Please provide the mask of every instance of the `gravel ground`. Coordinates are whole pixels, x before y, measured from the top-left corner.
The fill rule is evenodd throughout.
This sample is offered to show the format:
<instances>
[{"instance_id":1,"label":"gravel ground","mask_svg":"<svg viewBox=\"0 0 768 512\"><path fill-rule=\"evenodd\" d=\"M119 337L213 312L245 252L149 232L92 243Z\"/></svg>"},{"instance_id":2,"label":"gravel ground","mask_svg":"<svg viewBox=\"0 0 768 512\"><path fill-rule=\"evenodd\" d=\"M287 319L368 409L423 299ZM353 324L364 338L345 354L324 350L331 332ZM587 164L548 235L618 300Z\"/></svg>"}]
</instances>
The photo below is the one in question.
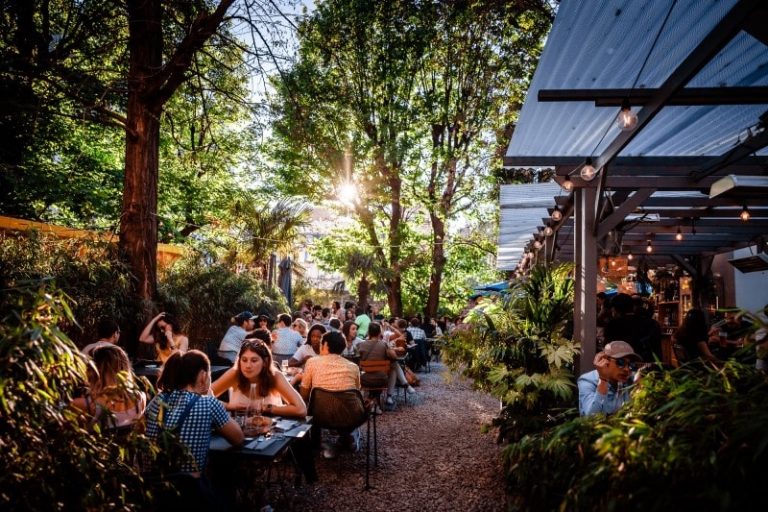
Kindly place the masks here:
<instances>
[{"instance_id":1,"label":"gravel ground","mask_svg":"<svg viewBox=\"0 0 768 512\"><path fill-rule=\"evenodd\" d=\"M499 447L495 444L495 432L482 433L482 426L490 422L498 410L498 401L487 395L473 391L469 383L451 373L440 363L432 363L432 373L417 373L421 381L417 394L409 396L407 405L400 400L394 411L387 411L378 418L379 466L374 468L372 452L371 490L364 491L365 461L365 442L360 453L341 452L336 459L326 460L319 453L316 459L320 482L291 491L292 496L274 497L274 510L363 511L367 512L492 511L507 510Z\"/></svg>"}]
</instances>

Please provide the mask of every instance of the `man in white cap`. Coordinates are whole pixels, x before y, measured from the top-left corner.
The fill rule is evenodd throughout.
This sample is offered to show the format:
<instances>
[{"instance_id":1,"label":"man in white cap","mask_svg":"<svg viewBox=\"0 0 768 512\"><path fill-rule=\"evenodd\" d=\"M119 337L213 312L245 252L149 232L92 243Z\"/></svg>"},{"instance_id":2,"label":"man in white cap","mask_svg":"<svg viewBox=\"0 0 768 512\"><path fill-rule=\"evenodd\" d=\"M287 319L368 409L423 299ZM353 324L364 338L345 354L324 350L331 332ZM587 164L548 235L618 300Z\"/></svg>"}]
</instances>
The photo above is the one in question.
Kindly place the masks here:
<instances>
[{"instance_id":1,"label":"man in white cap","mask_svg":"<svg viewBox=\"0 0 768 512\"><path fill-rule=\"evenodd\" d=\"M630 345L624 341L613 341L605 346L604 350L595 356L594 365L596 369L581 375L578 380L580 415L585 416L600 413L611 414L617 411L623 404L629 400L629 388L626 384L637 367L637 362L641 360L640 356L635 353Z\"/></svg>"}]
</instances>

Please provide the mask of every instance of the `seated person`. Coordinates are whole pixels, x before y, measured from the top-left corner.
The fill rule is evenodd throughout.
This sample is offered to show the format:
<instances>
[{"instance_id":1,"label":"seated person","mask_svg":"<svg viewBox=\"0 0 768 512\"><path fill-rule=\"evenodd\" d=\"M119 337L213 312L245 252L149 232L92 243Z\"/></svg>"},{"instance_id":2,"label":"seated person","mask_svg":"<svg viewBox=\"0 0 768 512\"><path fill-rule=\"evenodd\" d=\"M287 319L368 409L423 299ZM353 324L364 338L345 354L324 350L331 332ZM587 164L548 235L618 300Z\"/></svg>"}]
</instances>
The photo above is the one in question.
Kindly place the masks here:
<instances>
[{"instance_id":1,"label":"seated person","mask_svg":"<svg viewBox=\"0 0 768 512\"><path fill-rule=\"evenodd\" d=\"M306 406L300 395L291 385L283 374L276 369L272 362L272 355L267 345L259 340L246 340L242 345L236 364L213 383L210 389L215 397L229 389L229 400L224 407L230 411L245 411L251 407L266 414L270 414L303 418L306 414ZM253 404L251 395L256 396L259 404Z\"/></svg>"},{"instance_id":2,"label":"seated person","mask_svg":"<svg viewBox=\"0 0 768 512\"><path fill-rule=\"evenodd\" d=\"M84 347L81 351L84 355L91 356L96 349L104 346L117 345L121 334L120 327L114 319L107 317L102 317L97 324L97 334L98 340Z\"/></svg>"},{"instance_id":3,"label":"seated person","mask_svg":"<svg viewBox=\"0 0 768 512\"><path fill-rule=\"evenodd\" d=\"M292 329L293 322L291 316L287 314L280 314L278 317L277 328L273 333L273 337L272 350L273 358L278 364L282 364L283 360L287 361L293 356L297 349L304 342L304 337L296 331Z\"/></svg>"},{"instance_id":4,"label":"seated person","mask_svg":"<svg viewBox=\"0 0 768 512\"><path fill-rule=\"evenodd\" d=\"M383 341L381 332L382 328L378 322L372 322L369 326L368 339L360 343L358 346L361 361L374 360L387 360L391 361L389 373L381 376L366 373L361 377L362 385L375 387L384 386L388 387L386 403L389 405L394 405L393 395L395 390L395 385L398 380L402 386L407 385L407 381L400 366L396 361L398 359L398 355L394 347L394 343L390 344ZM414 387L408 386L408 392L415 393ZM367 378L371 382L366 382Z\"/></svg>"},{"instance_id":5,"label":"seated person","mask_svg":"<svg viewBox=\"0 0 768 512\"><path fill-rule=\"evenodd\" d=\"M321 337L326 333L326 328L321 324L314 324L309 330L305 342L288 361L289 367L303 367L309 358L317 356L319 354Z\"/></svg>"},{"instance_id":6,"label":"seated person","mask_svg":"<svg viewBox=\"0 0 768 512\"><path fill-rule=\"evenodd\" d=\"M146 394L135 388L135 378L127 355L123 349L115 345L110 344L97 349L92 352L93 365L88 368L88 389L83 397L78 398L73 401L72 405L91 418L91 424L101 422L106 428L120 428L132 426L140 419L146 406Z\"/></svg>"},{"instance_id":7,"label":"seated person","mask_svg":"<svg viewBox=\"0 0 768 512\"><path fill-rule=\"evenodd\" d=\"M162 311L156 316L146 325L139 338L140 342L153 344L156 352L156 359L164 363L173 352L178 350L183 353L187 351L189 347L189 342L188 337L181 332L180 324L176 318Z\"/></svg>"},{"instance_id":8,"label":"seated person","mask_svg":"<svg viewBox=\"0 0 768 512\"><path fill-rule=\"evenodd\" d=\"M244 311L231 319L232 324L225 334L220 344L218 351L219 356L230 361L231 363L235 362L243 341L255 328L255 321L258 317L254 315L249 311Z\"/></svg>"},{"instance_id":9,"label":"seated person","mask_svg":"<svg viewBox=\"0 0 768 512\"><path fill-rule=\"evenodd\" d=\"M207 483L201 478L207 466L210 441L212 430L218 433L234 446L243 444L244 436L240 426L229 415L220 401L209 395L211 384L209 359L204 353L197 350L191 350L184 354L177 352L169 357L158 380L158 387L161 391L148 405L146 413L146 436L157 442L164 430L176 430L180 441L188 450L190 457L185 460L173 461L179 464L171 479L180 494L166 500L174 503L174 507L183 510L213 508L215 504Z\"/></svg>"},{"instance_id":10,"label":"seated person","mask_svg":"<svg viewBox=\"0 0 768 512\"><path fill-rule=\"evenodd\" d=\"M300 389L301 394L305 401L309 401L312 388L317 387L326 389L330 391L339 391L351 389L360 389L360 371L357 365L341 356L346 346L345 338L341 333L333 331L324 334L321 340L319 357L313 357L306 362ZM359 448L359 429L351 433L343 433L344 440L355 448ZM336 453L335 447L329 446L324 450L324 457L329 458L335 457ZM319 432L313 429L315 439L319 440Z\"/></svg>"},{"instance_id":11,"label":"seated person","mask_svg":"<svg viewBox=\"0 0 768 512\"><path fill-rule=\"evenodd\" d=\"M641 359L627 342L618 340L606 344L604 350L596 355L594 361L595 370L582 374L578 380L580 416L586 416L599 413L611 414L617 411L623 404L629 400L629 388L625 385L630 379L633 370Z\"/></svg>"},{"instance_id":12,"label":"seated person","mask_svg":"<svg viewBox=\"0 0 768 512\"><path fill-rule=\"evenodd\" d=\"M709 345L707 324L705 315L702 310L694 308L689 310L685 316L682 325L676 332L673 337L673 342L683 347L687 361L679 361L680 364L694 360L699 359L717 364L722 363L710 350Z\"/></svg>"},{"instance_id":13,"label":"seated person","mask_svg":"<svg viewBox=\"0 0 768 512\"><path fill-rule=\"evenodd\" d=\"M354 359L359 358L358 346L363 340L358 337L358 326L352 319L344 322L341 330L344 336L345 342L345 347L341 355L347 358Z\"/></svg>"}]
</instances>

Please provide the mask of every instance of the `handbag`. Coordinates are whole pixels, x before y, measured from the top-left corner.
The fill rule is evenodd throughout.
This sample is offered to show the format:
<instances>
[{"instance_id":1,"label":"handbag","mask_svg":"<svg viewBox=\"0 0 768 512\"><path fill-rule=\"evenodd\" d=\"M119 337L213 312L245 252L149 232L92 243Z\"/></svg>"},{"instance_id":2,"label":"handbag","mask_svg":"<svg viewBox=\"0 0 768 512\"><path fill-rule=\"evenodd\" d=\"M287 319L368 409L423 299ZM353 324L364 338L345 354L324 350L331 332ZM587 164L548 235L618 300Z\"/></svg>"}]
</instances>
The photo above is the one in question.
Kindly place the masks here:
<instances>
[{"instance_id":1,"label":"handbag","mask_svg":"<svg viewBox=\"0 0 768 512\"><path fill-rule=\"evenodd\" d=\"M410 368L406 366L403 370L407 383L411 386L419 386L420 382L419 378L416 375Z\"/></svg>"}]
</instances>

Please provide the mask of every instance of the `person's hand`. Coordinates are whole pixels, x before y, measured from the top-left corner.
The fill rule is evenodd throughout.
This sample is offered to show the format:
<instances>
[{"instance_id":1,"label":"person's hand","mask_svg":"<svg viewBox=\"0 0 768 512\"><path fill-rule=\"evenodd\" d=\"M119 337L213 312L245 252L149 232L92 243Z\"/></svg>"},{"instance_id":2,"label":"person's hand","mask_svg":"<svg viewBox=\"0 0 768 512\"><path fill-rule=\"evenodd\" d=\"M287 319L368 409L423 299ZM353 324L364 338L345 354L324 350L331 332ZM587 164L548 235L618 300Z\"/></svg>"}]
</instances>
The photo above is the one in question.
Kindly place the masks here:
<instances>
[{"instance_id":1,"label":"person's hand","mask_svg":"<svg viewBox=\"0 0 768 512\"><path fill-rule=\"evenodd\" d=\"M610 363L610 357L603 352L599 352L595 357L593 361L593 364L596 369L598 373L599 379L607 381L608 379L608 367Z\"/></svg>"},{"instance_id":2,"label":"person's hand","mask_svg":"<svg viewBox=\"0 0 768 512\"><path fill-rule=\"evenodd\" d=\"M155 322L165 317L166 316L166 312L160 312L154 317L153 322Z\"/></svg>"}]
</instances>

